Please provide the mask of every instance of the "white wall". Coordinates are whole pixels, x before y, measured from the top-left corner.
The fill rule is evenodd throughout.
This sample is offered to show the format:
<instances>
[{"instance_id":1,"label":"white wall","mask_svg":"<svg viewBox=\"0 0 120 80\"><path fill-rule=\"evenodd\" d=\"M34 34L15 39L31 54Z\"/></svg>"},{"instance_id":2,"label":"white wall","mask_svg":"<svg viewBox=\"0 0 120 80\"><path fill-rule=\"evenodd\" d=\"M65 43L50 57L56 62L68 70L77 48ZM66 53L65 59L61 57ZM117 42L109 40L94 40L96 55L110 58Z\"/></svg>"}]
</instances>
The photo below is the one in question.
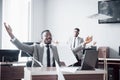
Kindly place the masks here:
<instances>
[{"instance_id":1,"label":"white wall","mask_svg":"<svg viewBox=\"0 0 120 80\"><path fill-rule=\"evenodd\" d=\"M32 25L31 30L31 39L30 37L31 40L29 41L35 41L35 42L40 40L40 36L42 35L40 35L42 30L44 29L45 25L45 19L44 21L45 17L44 19L45 15L44 16L45 10L44 12L45 9L44 0L30 0L32 1L31 6L32 4L31 9L31 27Z\"/></svg>"},{"instance_id":2,"label":"white wall","mask_svg":"<svg viewBox=\"0 0 120 80\"><path fill-rule=\"evenodd\" d=\"M84 0L46 0L46 27L52 31L53 33L53 37L55 37L55 39L61 42L63 42L67 40L69 36L71 36L73 29L73 28L78 27L82 30L81 31L80 36L84 37L84 38L89 35L93 35L94 40L97 41L97 46L109 46L110 48L110 56L113 57L119 57L118 52L118 48L120 44L120 39L119 35L120 33L120 24L98 24L98 23L97 19L90 19L87 17L93 14L97 13L98 6L97 4L97 0L90 0L92 1Z\"/></svg>"},{"instance_id":3,"label":"white wall","mask_svg":"<svg viewBox=\"0 0 120 80\"><path fill-rule=\"evenodd\" d=\"M33 1L32 6L32 20L31 18L32 26L32 35L31 33L32 38L30 38L34 41L38 41L40 36L41 31L44 29L49 29L52 31L54 39L59 41L60 43L64 43L71 35L74 28L77 27L81 29L80 37L81 36L84 38L89 35L93 35L94 40L97 41L97 46L109 46L110 48L110 56L113 57L119 57L118 52L118 48L120 44L120 39L119 35L120 33L119 28L120 30L120 24L98 24L97 19L90 19L87 17L93 14L97 13L98 6L97 3L98 3L97 0L89 0L91 1L85 0L31 0Z\"/></svg>"},{"instance_id":4,"label":"white wall","mask_svg":"<svg viewBox=\"0 0 120 80\"><path fill-rule=\"evenodd\" d=\"M88 4L88 0L47 0L46 5L47 6L46 10L47 8L46 17L47 15L46 20L46 26L51 29L52 29L52 30L55 34L55 36L58 40L65 41L67 37L69 37L75 27L79 27L81 30L81 35L86 36L90 34L94 35L93 34L91 30L96 26L94 26L92 24L96 24L98 22L94 21L96 22L94 23L87 18L88 16L92 14L97 13L97 1L94 0L93 2L91 1L89 2L89 6ZM88 27L90 31L87 30L87 33L86 30L86 26L88 30ZM90 23L91 24L91 28L90 25Z\"/></svg>"}]
</instances>

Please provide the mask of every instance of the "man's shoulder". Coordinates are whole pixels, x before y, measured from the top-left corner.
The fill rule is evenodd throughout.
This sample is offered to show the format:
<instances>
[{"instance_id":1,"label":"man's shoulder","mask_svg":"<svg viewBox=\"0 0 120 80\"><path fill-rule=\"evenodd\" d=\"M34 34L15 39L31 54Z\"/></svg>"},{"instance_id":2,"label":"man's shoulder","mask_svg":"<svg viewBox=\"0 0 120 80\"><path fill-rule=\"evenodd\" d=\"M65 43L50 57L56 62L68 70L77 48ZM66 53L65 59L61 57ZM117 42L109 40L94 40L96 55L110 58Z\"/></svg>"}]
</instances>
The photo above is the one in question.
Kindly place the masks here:
<instances>
[{"instance_id":1,"label":"man's shoulder","mask_svg":"<svg viewBox=\"0 0 120 80\"><path fill-rule=\"evenodd\" d=\"M56 48L57 48L57 45L55 44L50 44L51 47Z\"/></svg>"},{"instance_id":2,"label":"man's shoulder","mask_svg":"<svg viewBox=\"0 0 120 80\"><path fill-rule=\"evenodd\" d=\"M77 38L80 39L84 39L82 37L78 36Z\"/></svg>"},{"instance_id":3,"label":"man's shoulder","mask_svg":"<svg viewBox=\"0 0 120 80\"><path fill-rule=\"evenodd\" d=\"M41 48L46 46L46 44L42 43L38 44L35 45L40 47L41 47ZM49 46L53 48L57 47L57 45L55 44L50 44Z\"/></svg>"}]
</instances>

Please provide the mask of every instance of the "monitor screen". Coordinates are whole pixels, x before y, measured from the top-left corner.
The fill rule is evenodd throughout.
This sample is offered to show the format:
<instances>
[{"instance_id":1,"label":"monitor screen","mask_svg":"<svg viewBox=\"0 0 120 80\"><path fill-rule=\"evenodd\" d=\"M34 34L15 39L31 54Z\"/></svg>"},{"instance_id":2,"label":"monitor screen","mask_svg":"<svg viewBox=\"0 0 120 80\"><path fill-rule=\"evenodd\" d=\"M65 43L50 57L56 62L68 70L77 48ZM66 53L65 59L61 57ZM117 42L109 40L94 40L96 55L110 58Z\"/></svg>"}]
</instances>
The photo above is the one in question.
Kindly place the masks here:
<instances>
[{"instance_id":1,"label":"monitor screen","mask_svg":"<svg viewBox=\"0 0 120 80\"><path fill-rule=\"evenodd\" d=\"M99 23L120 23L120 0L111 0L107 1L98 1L98 13L103 14L109 16L113 17L112 18L104 19L99 19Z\"/></svg>"},{"instance_id":2,"label":"monitor screen","mask_svg":"<svg viewBox=\"0 0 120 80\"><path fill-rule=\"evenodd\" d=\"M1 49L0 52L0 62L17 62L18 60L19 50L9 50L3 49L5 50Z\"/></svg>"}]
</instances>

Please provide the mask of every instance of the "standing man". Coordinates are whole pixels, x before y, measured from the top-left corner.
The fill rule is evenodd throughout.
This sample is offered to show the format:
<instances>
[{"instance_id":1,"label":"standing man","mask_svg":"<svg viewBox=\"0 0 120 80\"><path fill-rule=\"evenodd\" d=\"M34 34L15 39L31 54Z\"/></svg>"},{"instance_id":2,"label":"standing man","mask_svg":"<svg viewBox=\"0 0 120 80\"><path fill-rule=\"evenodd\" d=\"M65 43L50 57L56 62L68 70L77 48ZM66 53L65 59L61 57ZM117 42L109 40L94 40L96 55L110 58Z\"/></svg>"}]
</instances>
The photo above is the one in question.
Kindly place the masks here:
<instances>
[{"instance_id":1,"label":"standing man","mask_svg":"<svg viewBox=\"0 0 120 80\"><path fill-rule=\"evenodd\" d=\"M35 60L33 60L33 66L37 67L41 66L37 63L39 62L34 61L36 60L40 62L41 62L44 67L55 67L55 59L58 63L59 65L60 63L58 53L57 48L56 46L52 44L52 36L50 31L48 30L44 30L41 34L41 40L42 40L40 44L38 44L32 45L32 46L21 43L14 35L12 32L12 30L9 24L8 26L5 22L4 25L6 29L6 30L11 38L11 42L19 49L29 53L32 54L33 54L33 56Z\"/></svg>"},{"instance_id":2,"label":"standing man","mask_svg":"<svg viewBox=\"0 0 120 80\"><path fill-rule=\"evenodd\" d=\"M73 52L75 56L78 61L78 62L73 65L74 66L80 66L81 65L81 61L83 57L83 49L85 48L86 44L90 43L92 41L92 37L90 37L88 36L85 40L84 42L84 39L78 36L80 31L80 29L78 28L74 28L74 30L73 37L71 37L68 43L69 43L70 47Z\"/></svg>"}]
</instances>

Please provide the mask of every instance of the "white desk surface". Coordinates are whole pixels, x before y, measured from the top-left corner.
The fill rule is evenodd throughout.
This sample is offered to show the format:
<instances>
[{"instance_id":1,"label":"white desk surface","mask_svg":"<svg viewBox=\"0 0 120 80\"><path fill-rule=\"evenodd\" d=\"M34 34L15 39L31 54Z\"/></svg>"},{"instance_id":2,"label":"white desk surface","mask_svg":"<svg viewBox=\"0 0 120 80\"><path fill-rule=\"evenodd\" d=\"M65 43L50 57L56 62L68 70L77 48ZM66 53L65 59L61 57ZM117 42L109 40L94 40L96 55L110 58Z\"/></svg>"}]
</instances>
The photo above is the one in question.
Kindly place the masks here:
<instances>
[{"instance_id":1,"label":"white desk surface","mask_svg":"<svg viewBox=\"0 0 120 80\"><path fill-rule=\"evenodd\" d=\"M57 73L55 66L54 68L52 67L47 68L43 67L38 67L40 68L36 67L30 68L25 67L24 70L26 72L28 72L32 75L56 75ZM62 73L66 75L69 74L103 74L107 71L101 69L98 69L94 70L82 70L78 71L78 70L74 72L70 72L64 71L62 70ZM76 69L76 67L61 67L61 69L65 68L64 69L66 68L67 69Z\"/></svg>"},{"instance_id":2,"label":"white desk surface","mask_svg":"<svg viewBox=\"0 0 120 80\"><path fill-rule=\"evenodd\" d=\"M99 58L99 60L103 60L112 61L120 61L120 59L118 58Z\"/></svg>"},{"instance_id":3,"label":"white desk surface","mask_svg":"<svg viewBox=\"0 0 120 80\"><path fill-rule=\"evenodd\" d=\"M26 66L26 62L22 61L20 62L0 62L0 65L11 64L13 65L11 66Z\"/></svg>"}]
</instances>

